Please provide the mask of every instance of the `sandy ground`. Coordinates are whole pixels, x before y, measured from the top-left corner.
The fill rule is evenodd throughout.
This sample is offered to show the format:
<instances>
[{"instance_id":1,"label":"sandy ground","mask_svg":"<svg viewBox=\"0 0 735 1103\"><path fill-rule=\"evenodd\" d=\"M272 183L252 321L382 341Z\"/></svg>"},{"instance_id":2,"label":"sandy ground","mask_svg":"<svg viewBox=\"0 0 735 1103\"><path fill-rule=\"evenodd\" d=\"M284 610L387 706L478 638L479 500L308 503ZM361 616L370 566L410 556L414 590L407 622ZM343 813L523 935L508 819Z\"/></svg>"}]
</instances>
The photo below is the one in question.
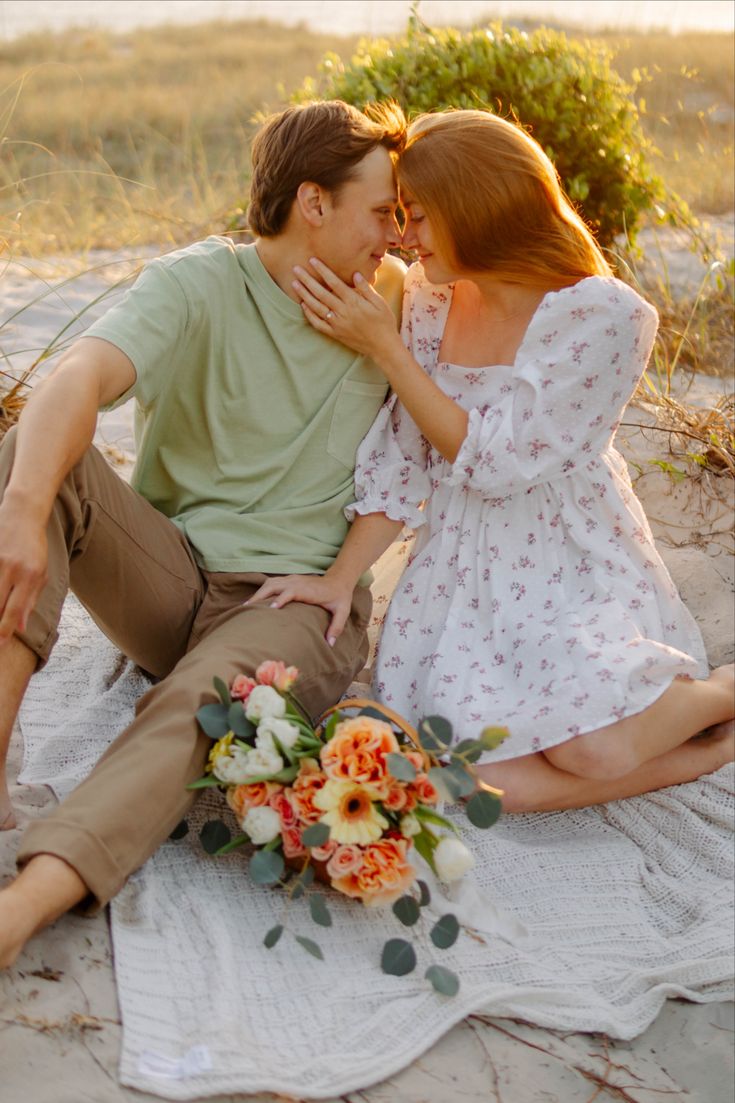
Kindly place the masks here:
<instances>
[{"instance_id":1,"label":"sandy ground","mask_svg":"<svg viewBox=\"0 0 735 1103\"><path fill-rule=\"evenodd\" d=\"M448 1103L452 1101L512 1103L659 1103L664 1099L700 1103L730 1103L733 1093L733 1041L735 1034L732 1004L697 1005L670 1000L653 1025L633 1042L614 1042L600 1035L557 1033L517 1021L471 1016L401 1074L370 1089L341 1097L342 1103ZM0 977L0 1103L93 1103L146 1102L158 1098L118 1086L116 1072L121 1036L107 915L88 919L68 915L34 940L15 967ZM666 458L668 435L655 427L655 410L631 406L618 438L667 565L702 629L713 666L733 658L733 482L708 476L677 481L649 461ZM50 289L39 282L39 266L14 266L3 275L0 315L0 353L15 371L29 365L69 321L102 291L107 296L66 331L68 337L101 312L116 294L115 284L138 259L101 256L85 259L84 268L99 263L96 273L78 276L59 289L60 270L50 263L42 273ZM0 878L10 878L20 829L52 799L44 788L14 787L20 828L0 836ZM130 406L103 417L96 441L127 472L132 447ZM673 238L669 254L662 254L668 274L688 285L702 277L697 261ZM692 381L686 400L708 406L723 391L723 381L701 377ZM377 575L381 590L388 589L397 569L397 556L386 554ZM15 780L23 752L18 730L11 746L10 777ZM44 297L13 321L6 319L40 293ZM217 1096L214 1103L237 1099L274 1100L274 1096Z\"/></svg>"}]
</instances>

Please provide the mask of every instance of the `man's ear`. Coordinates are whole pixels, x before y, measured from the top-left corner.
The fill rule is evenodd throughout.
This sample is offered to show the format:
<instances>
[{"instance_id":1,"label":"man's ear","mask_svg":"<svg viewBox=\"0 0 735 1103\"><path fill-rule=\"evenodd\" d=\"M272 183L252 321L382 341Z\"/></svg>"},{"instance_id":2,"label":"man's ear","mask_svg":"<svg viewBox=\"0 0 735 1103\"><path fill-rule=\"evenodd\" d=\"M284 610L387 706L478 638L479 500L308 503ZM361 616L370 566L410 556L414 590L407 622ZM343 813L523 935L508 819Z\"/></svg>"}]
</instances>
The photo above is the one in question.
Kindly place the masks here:
<instances>
[{"instance_id":1,"label":"man's ear","mask_svg":"<svg viewBox=\"0 0 735 1103\"><path fill-rule=\"evenodd\" d=\"M330 201L328 193L316 183L310 182L303 182L299 187L296 194L296 202L303 218L309 225L315 228L323 224L324 218L330 207Z\"/></svg>"}]
</instances>

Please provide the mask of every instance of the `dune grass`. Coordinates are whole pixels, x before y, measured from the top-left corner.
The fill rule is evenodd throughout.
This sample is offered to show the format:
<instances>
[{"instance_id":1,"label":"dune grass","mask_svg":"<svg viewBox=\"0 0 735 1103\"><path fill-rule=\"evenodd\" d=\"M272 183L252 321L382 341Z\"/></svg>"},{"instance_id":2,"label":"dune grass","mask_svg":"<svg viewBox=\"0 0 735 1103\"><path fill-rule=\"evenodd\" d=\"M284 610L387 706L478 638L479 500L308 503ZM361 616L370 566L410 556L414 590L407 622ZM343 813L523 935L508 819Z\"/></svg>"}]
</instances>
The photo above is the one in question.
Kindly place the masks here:
<instances>
[{"instance_id":1,"label":"dune grass","mask_svg":"<svg viewBox=\"0 0 735 1103\"><path fill-rule=\"evenodd\" d=\"M6 257L69 257L81 272L95 263L94 250L134 251L151 244L162 251L226 228L247 194L249 144L260 114L280 108L328 50L349 58L358 41L273 26L265 22L211 23L194 26L152 28L121 35L101 31L37 34L0 44L0 251ZM645 131L656 143L655 168L700 218L730 215L734 204L733 125L733 35L723 34L638 34L597 36L616 52L616 67L636 88L636 99ZM675 294L665 277L644 289L663 317L650 380L665 405L670 399L672 373L687 369L725 375L732 368L732 258L720 256L728 263L692 295ZM7 370L0 378L0 401L11 418L29 383L9 390ZM0 311L0 352L8 321ZM635 256L624 258L635 283Z\"/></svg>"}]
</instances>

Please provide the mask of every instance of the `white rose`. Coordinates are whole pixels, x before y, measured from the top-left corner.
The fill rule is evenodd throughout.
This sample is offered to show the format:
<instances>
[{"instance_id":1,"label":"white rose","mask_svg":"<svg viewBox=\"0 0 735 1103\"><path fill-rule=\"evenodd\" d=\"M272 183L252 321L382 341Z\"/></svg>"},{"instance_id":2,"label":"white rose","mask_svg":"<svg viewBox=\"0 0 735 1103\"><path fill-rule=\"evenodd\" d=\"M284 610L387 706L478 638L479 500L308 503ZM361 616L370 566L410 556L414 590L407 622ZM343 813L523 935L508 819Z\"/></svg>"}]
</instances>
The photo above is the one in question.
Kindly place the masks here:
<instances>
[{"instance_id":1,"label":"white rose","mask_svg":"<svg viewBox=\"0 0 735 1103\"><path fill-rule=\"evenodd\" d=\"M267 806L251 808L241 822L242 829L256 845L269 843L280 834L280 817L275 810Z\"/></svg>"},{"instance_id":2,"label":"white rose","mask_svg":"<svg viewBox=\"0 0 735 1103\"><path fill-rule=\"evenodd\" d=\"M270 716L261 721L257 728L256 747L263 750L275 751L275 745L273 741L274 736L284 748L291 749L295 744L300 734L298 726L286 720Z\"/></svg>"},{"instance_id":3,"label":"white rose","mask_svg":"<svg viewBox=\"0 0 735 1103\"><path fill-rule=\"evenodd\" d=\"M474 856L460 840L452 836L444 836L440 841L434 851L433 856L437 874L442 881L451 882L459 879L476 864Z\"/></svg>"},{"instance_id":4,"label":"white rose","mask_svg":"<svg viewBox=\"0 0 735 1103\"><path fill-rule=\"evenodd\" d=\"M250 776L248 761L251 752L246 751L242 748L236 746L231 748L229 755L218 755L212 771L220 781L233 784L240 784Z\"/></svg>"},{"instance_id":5,"label":"white rose","mask_svg":"<svg viewBox=\"0 0 735 1103\"><path fill-rule=\"evenodd\" d=\"M418 835L422 829L422 825L415 815L410 813L403 816L400 822L400 826L401 834L406 837L412 837Z\"/></svg>"},{"instance_id":6,"label":"white rose","mask_svg":"<svg viewBox=\"0 0 735 1103\"><path fill-rule=\"evenodd\" d=\"M246 756L247 777L271 776L280 772L284 767L283 759L274 750L270 750L258 748L250 751Z\"/></svg>"},{"instance_id":7,"label":"white rose","mask_svg":"<svg viewBox=\"0 0 735 1103\"><path fill-rule=\"evenodd\" d=\"M257 685L251 692L247 700L245 709L247 718L256 723L266 718L274 717L279 718L284 716L286 709L286 701L277 691L270 686L262 685Z\"/></svg>"}]
</instances>

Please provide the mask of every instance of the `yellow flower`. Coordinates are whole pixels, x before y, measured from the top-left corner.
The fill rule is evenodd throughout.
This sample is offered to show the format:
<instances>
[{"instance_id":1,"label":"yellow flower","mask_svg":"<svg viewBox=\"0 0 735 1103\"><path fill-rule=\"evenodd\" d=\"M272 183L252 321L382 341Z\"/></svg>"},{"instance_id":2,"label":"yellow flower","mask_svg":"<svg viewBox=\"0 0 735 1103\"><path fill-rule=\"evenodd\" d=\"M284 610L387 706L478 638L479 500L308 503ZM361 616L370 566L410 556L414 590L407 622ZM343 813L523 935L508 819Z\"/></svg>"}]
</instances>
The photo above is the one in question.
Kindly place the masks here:
<instances>
[{"instance_id":1,"label":"yellow flower","mask_svg":"<svg viewBox=\"0 0 735 1103\"><path fill-rule=\"evenodd\" d=\"M217 760L220 756L230 757L230 749L234 736L234 732L228 732L225 736L218 740L211 749L206 767L206 773L212 772L216 764Z\"/></svg>"},{"instance_id":2,"label":"yellow flower","mask_svg":"<svg viewBox=\"0 0 735 1103\"><path fill-rule=\"evenodd\" d=\"M370 786L357 784L353 781L330 779L312 798L313 804L325 813L320 820L330 826L330 838L339 844L349 844L366 845L379 839L383 831L389 827L389 822L382 816L373 802L380 794Z\"/></svg>"}]
</instances>

